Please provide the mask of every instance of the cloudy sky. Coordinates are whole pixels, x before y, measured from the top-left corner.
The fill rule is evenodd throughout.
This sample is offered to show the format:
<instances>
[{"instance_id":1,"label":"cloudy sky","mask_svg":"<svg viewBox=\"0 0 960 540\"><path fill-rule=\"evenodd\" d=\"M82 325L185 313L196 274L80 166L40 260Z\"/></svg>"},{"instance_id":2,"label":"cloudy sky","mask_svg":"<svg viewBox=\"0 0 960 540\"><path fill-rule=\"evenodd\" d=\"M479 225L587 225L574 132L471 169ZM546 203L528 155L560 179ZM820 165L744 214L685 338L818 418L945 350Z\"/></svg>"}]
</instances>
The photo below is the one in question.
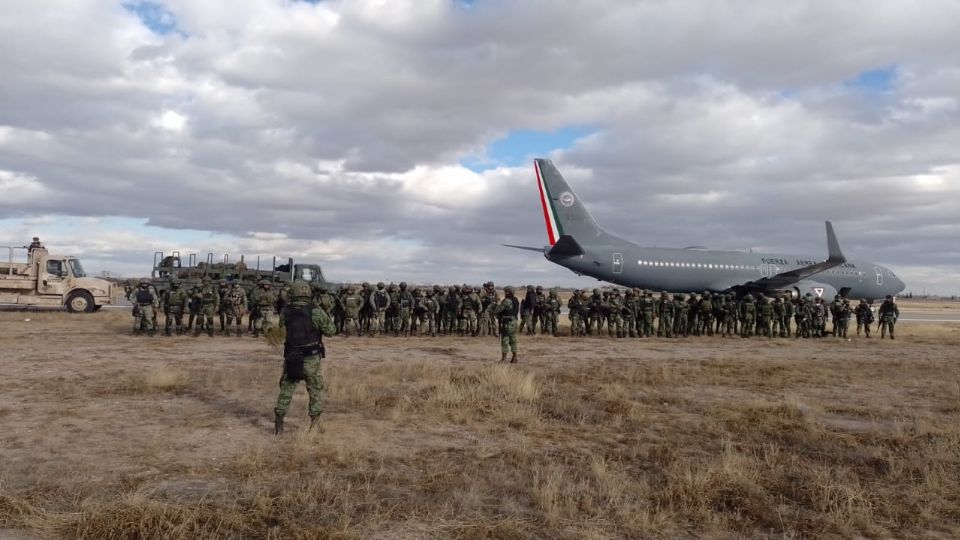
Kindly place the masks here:
<instances>
[{"instance_id":1,"label":"cloudy sky","mask_svg":"<svg viewBox=\"0 0 960 540\"><path fill-rule=\"evenodd\" d=\"M153 251L277 255L321 263L330 279L591 284L537 255L500 247L501 242L539 246L546 242L531 158L552 157L605 228L645 245L783 251L825 256L822 220L833 219L846 254L892 266L913 292L959 293L960 280L960 1L787 1L365 0L311 2L288 0L3 0L0 14L0 245L22 245L38 234L54 249L82 256L88 269L132 277L148 273Z\"/></svg>"}]
</instances>

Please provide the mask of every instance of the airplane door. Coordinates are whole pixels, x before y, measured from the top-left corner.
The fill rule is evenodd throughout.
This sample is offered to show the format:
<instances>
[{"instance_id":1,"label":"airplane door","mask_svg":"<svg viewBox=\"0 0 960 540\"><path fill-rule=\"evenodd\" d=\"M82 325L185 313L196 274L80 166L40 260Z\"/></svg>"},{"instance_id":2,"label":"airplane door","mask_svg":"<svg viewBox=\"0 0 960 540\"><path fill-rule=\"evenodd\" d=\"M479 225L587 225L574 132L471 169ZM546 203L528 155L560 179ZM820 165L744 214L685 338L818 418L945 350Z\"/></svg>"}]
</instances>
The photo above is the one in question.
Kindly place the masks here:
<instances>
[{"instance_id":1,"label":"airplane door","mask_svg":"<svg viewBox=\"0 0 960 540\"><path fill-rule=\"evenodd\" d=\"M883 285L883 275L881 269L878 267L874 267L875 272L876 276L876 284L879 286Z\"/></svg>"},{"instance_id":2,"label":"airplane door","mask_svg":"<svg viewBox=\"0 0 960 540\"><path fill-rule=\"evenodd\" d=\"M612 258L612 273L617 274L622 273L623 261L623 257L622 253L613 253Z\"/></svg>"}]
</instances>

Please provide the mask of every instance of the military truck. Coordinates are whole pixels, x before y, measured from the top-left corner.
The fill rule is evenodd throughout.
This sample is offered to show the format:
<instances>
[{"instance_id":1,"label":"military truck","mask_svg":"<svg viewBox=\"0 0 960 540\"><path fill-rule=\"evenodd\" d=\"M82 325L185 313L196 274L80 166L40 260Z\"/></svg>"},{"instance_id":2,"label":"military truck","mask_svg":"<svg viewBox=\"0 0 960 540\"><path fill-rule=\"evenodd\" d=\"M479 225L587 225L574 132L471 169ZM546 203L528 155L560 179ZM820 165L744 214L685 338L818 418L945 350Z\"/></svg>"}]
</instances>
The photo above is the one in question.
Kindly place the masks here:
<instances>
[{"instance_id":1,"label":"military truck","mask_svg":"<svg viewBox=\"0 0 960 540\"><path fill-rule=\"evenodd\" d=\"M269 261L262 261L258 256L252 268L242 255L236 262L230 262L229 254L215 260L213 253L208 253L204 260L198 261L197 254L191 253L184 259L178 250L168 253L158 251L154 253L150 282L160 294L169 289L170 278L175 277L186 283L199 283L205 276L215 282L222 280L239 281L249 288L264 279L280 285L290 283L295 280L303 280L313 285L337 288L337 286L327 281L320 266L316 264L295 263L291 257L285 259L274 257Z\"/></svg>"},{"instance_id":2,"label":"military truck","mask_svg":"<svg viewBox=\"0 0 960 540\"><path fill-rule=\"evenodd\" d=\"M115 303L119 290L116 284L106 280L87 276L80 261L73 256L51 255L35 236L31 245L26 247L0 246L0 254L4 248L8 251L7 261L0 261L0 303L34 306L66 307L71 313L87 313L99 310L103 306Z\"/></svg>"}]
</instances>

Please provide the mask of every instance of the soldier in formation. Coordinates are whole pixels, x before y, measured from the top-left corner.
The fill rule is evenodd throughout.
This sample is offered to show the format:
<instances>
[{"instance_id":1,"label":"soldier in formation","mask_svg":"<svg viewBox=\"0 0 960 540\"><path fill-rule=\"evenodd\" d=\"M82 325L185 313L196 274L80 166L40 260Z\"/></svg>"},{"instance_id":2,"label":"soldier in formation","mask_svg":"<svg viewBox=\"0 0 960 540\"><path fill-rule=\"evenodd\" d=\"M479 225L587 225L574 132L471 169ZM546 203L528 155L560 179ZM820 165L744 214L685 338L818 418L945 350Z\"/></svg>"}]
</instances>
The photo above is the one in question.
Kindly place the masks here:
<instances>
[{"instance_id":1,"label":"soldier in formation","mask_svg":"<svg viewBox=\"0 0 960 540\"><path fill-rule=\"evenodd\" d=\"M796 299L788 295L743 294L703 292L674 294L637 289L575 290L564 303L558 289L527 284L510 298L517 303L517 312L512 320L515 333L558 335L561 310L567 308L572 337L646 338L651 337L673 338L695 336L798 338L847 337L851 318L857 322L857 333L869 337L874 317L872 306L864 299L854 308L847 299L837 295L830 304L809 294ZM360 286L346 285L332 291L321 285L311 287L311 301L331 317L336 333L348 336L425 336L504 337L503 301L492 281L477 287L466 284L449 286L409 287L405 281L399 284L379 282L374 287L367 283ZM224 334L242 336L243 316L252 320L250 329L255 337L279 322L279 314L292 298L292 285L277 286L264 279L254 288L246 282L229 281L220 286L206 279L191 289L174 278L170 288L159 299L147 280L130 287L128 296L139 314L135 320L135 332L148 334L156 330L155 311L161 307L166 318L165 335L213 333L214 315L223 315ZM878 318L882 336L892 335L900 311L891 297L882 304ZM183 315L189 312L191 320L184 326Z\"/></svg>"}]
</instances>

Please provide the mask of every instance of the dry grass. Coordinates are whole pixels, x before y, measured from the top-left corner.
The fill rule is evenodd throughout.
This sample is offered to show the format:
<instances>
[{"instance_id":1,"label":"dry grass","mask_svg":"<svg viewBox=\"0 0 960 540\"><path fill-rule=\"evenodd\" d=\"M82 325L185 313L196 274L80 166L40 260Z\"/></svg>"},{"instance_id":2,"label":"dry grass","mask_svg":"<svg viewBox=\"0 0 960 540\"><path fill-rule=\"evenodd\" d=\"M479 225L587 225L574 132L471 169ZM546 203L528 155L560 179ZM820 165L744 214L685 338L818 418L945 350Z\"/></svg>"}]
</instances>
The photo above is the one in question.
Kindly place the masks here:
<instances>
[{"instance_id":1,"label":"dry grass","mask_svg":"<svg viewBox=\"0 0 960 540\"><path fill-rule=\"evenodd\" d=\"M124 336L60 359L43 347L62 347L60 319L51 316L48 335L32 326L33 342L14 327L0 369L0 415L7 427L0 459L0 527L75 538L204 537L313 538L567 538L729 536L813 537L817 536L954 537L960 534L960 379L955 326L903 325L897 342L691 340L679 341L525 339L520 366L498 365L495 340L435 339L331 339L325 370L327 392L324 434L306 432L305 397L298 393L284 438L268 434L280 365L272 348L252 340L198 339L140 341ZM93 316L91 328L121 326L126 320Z\"/></svg>"}]
</instances>

